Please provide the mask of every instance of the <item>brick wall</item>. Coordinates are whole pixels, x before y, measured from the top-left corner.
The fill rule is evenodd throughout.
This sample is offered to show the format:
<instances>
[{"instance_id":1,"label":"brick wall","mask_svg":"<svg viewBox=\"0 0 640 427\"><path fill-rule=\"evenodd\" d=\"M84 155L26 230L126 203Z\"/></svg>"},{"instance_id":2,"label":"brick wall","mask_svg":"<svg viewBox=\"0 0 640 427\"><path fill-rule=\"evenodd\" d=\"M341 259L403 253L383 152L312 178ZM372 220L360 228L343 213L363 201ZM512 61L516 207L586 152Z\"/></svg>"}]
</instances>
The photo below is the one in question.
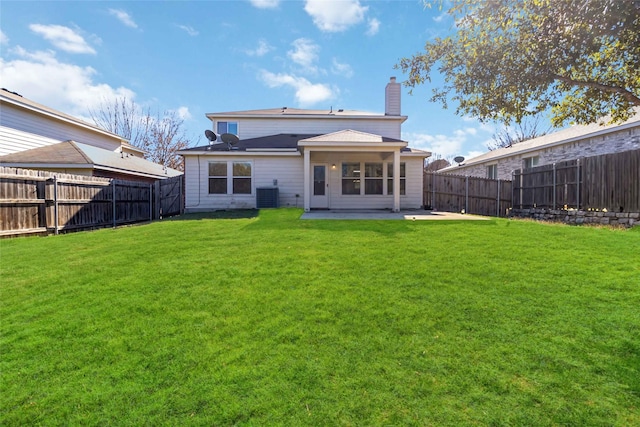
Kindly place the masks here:
<instances>
[{"instance_id":1,"label":"brick wall","mask_svg":"<svg viewBox=\"0 0 640 427\"><path fill-rule=\"evenodd\" d=\"M539 156L538 166L549 164L556 162L604 154L640 149L640 125L632 128L608 133L609 134L593 137L588 137L569 143L519 154L506 158L497 159L498 179L511 179L513 170L522 168L524 158ZM463 166L447 172L459 175L466 175L487 178L487 165L496 164L496 160L477 165Z\"/></svg>"}]
</instances>

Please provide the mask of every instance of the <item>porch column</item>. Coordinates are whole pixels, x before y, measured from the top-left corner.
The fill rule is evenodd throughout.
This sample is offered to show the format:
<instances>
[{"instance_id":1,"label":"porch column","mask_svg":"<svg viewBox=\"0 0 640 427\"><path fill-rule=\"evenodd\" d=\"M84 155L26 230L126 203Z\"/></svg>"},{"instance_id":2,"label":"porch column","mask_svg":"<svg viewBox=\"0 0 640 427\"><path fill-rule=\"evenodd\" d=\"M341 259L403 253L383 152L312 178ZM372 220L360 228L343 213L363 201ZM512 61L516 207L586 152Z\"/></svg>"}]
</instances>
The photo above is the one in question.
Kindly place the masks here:
<instances>
[{"instance_id":1,"label":"porch column","mask_svg":"<svg viewBox=\"0 0 640 427\"><path fill-rule=\"evenodd\" d=\"M400 149L396 149L394 152L393 163L393 212L400 212Z\"/></svg>"},{"instance_id":2,"label":"porch column","mask_svg":"<svg viewBox=\"0 0 640 427\"><path fill-rule=\"evenodd\" d=\"M305 213L310 211L310 147L304 147L303 152L304 159L303 184L303 191L304 209Z\"/></svg>"}]
</instances>

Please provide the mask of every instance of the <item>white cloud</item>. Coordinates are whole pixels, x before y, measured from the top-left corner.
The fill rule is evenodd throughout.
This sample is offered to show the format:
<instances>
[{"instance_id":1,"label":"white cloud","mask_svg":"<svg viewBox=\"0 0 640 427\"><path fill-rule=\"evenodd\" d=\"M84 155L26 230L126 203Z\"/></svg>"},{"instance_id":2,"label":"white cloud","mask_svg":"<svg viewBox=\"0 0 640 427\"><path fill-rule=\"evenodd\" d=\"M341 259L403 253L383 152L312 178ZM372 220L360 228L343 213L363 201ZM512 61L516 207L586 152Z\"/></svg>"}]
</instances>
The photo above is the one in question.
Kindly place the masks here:
<instances>
[{"instance_id":1,"label":"white cloud","mask_svg":"<svg viewBox=\"0 0 640 427\"><path fill-rule=\"evenodd\" d=\"M86 42L82 36L72 29L70 28L58 25L52 25L32 24L28 27L34 32L42 36L56 47L62 50L70 53L89 54L96 54L96 51Z\"/></svg>"},{"instance_id":2,"label":"white cloud","mask_svg":"<svg viewBox=\"0 0 640 427\"><path fill-rule=\"evenodd\" d=\"M199 35L199 32L192 27L191 26L183 25L177 25L178 27L179 28L186 32L189 36L195 36Z\"/></svg>"},{"instance_id":3,"label":"white cloud","mask_svg":"<svg viewBox=\"0 0 640 427\"><path fill-rule=\"evenodd\" d=\"M342 76L347 78L351 78L352 77L354 73L352 67L348 64L344 63L340 63L336 58L333 58L332 62L332 66L331 70L334 74Z\"/></svg>"},{"instance_id":4,"label":"white cloud","mask_svg":"<svg viewBox=\"0 0 640 427\"><path fill-rule=\"evenodd\" d=\"M443 21L447 16L449 14L446 12L444 12L439 15L433 18L432 17L433 21L434 21L438 23Z\"/></svg>"},{"instance_id":5,"label":"white cloud","mask_svg":"<svg viewBox=\"0 0 640 427\"><path fill-rule=\"evenodd\" d=\"M180 106L176 111L176 113L180 119L184 120L188 120L192 118L192 116L190 112L188 107L184 106Z\"/></svg>"},{"instance_id":6,"label":"white cloud","mask_svg":"<svg viewBox=\"0 0 640 427\"><path fill-rule=\"evenodd\" d=\"M86 119L89 114L89 110L99 108L100 104L118 97L135 98L135 93L129 89L122 87L114 88L106 84L94 82L96 70L90 67L83 67L58 61L53 51L45 51L29 52L18 46L10 52L19 58L10 61L0 58L0 76L3 86L35 101L69 114Z\"/></svg>"},{"instance_id":7,"label":"white cloud","mask_svg":"<svg viewBox=\"0 0 640 427\"><path fill-rule=\"evenodd\" d=\"M251 3L254 7L262 9L270 9L275 8L279 6L280 0L250 0Z\"/></svg>"},{"instance_id":8,"label":"white cloud","mask_svg":"<svg viewBox=\"0 0 640 427\"><path fill-rule=\"evenodd\" d=\"M375 18L373 18L368 20L368 30L366 31L366 35L371 36L372 36L378 33L381 24L379 20Z\"/></svg>"},{"instance_id":9,"label":"white cloud","mask_svg":"<svg viewBox=\"0 0 640 427\"><path fill-rule=\"evenodd\" d=\"M363 21L368 8L360 4L359 0L332 1L322 0L306 0L305 10L312 18L314 23L321 31L328 32L341 32L346 30L350 27Z\"/></svg>"},{"instance_id":10,"label":"white cloud","mask_svg":"<svg viewBox=\"0 0 640 427\"><path fill-rule=\"evenodd\" d=\"M336 91L327 85L323 84L313 84L304 78L286 74L275 74L265 70L260 70L259 78L269 87L274 88L285 86L295 89L295 97L297 102L301 107L305 107L334 98Z\"/></svg>"},{"instance_id":11,"label":"white cloud","mask_svg":"<svg viewBox=\"0 0 640 427\"><path fill-rule=\"evenodd\" d=\"M0 28L0 44L7 44L9 40L8 38L2 30Z\"/></svg>"},{"instance_id":12,"label":"white cloud","mask_svg":"<svg viewBox=\"0 0 640 427\"><path fill-rule=\"evenodd\" d=\"M138 28L138 26L131 16L126 11L119 9L109 9L108 11L110 15L114 16L123 24L131 28Z\"/></svg>"},{"instance_id":13,"label":"white cloud","mask_svg":"<svg viewBox=\"0 0 640 427\"><path fill-rule=\"evenodd\" d=\"M468 150L467 146L469 142L469 136L475 136L478 130L474 128L455 129L450 135L445 135L441 134L433 135L422 133L413 133L403 134L403 139L409 141L409 146L426 150L431 152L435 155L439 155L445 158L450 158L455 156L464 155L467 159L482 153Z\"/></svg>"},{"instance_id":14,"label":"white cloud","mask_svg":"<svg viewBox=\"0 0 640 427\"><path fill-rule=\"evenodd\" d=\"M274 50L274 47L268 44L269 43L265 40L262 39L258 41L258 46L254 49L248 49L244 52L250 56L254 56L261 57L265 55L271 51Z\"/></svg>"},{"instance_id":15,"label":"white cloud","mask_svg":"<svg viewBox=\"0 0 640 427\"><path fill-rule=\"evenodd\" d=\"M287 52L287 55L293 62L302 67L303 71L309 73L316 74L318 70L314 63L318 61L319 58L318 53L321 47L310 40L304 38L300 38L292 42L294 49Z\"/></svg>"}]
</instances>

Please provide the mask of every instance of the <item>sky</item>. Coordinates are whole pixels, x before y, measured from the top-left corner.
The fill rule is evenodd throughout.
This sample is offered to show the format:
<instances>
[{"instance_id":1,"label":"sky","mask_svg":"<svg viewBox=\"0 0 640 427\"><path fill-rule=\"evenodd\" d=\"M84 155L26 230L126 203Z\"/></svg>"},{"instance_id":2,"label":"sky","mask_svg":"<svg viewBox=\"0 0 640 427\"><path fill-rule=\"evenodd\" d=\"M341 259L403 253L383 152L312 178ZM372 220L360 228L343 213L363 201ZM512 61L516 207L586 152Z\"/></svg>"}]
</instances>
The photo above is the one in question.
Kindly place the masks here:
<instances>
[{"instance_id":1,"label":"sky","mask_svg":"<svg viewBox=\"0 0 640 427\"><path fill-rule=\"evenodd\" d=\"M20 1L2 0L0 7L0 86L32 100L91 122L89 111L95 111L108 100L123 96L153 111L175 111L184 121L184 129L191 146L205 145L204 130L213 128L206 113L285 107L296 108L359 110L384 114L384 88L393 75L400 83L408 77L394 66L403 58L421 52L426 41L445 36L455 29L453 19L442 10L425 8L421 0L370 1L352 0L116 1ZM461 155L468 159L486 151L497 128L472 118L456 116L455 105L446 110L439 104L428 102L432 87L424 84L412 91L402 88L402 114L409 117L402 127L402 137L411 147L429 150L439 157L450 159ZM441 78L435 75L432 84L437 85Z\"/></svg>"}]
</instances>

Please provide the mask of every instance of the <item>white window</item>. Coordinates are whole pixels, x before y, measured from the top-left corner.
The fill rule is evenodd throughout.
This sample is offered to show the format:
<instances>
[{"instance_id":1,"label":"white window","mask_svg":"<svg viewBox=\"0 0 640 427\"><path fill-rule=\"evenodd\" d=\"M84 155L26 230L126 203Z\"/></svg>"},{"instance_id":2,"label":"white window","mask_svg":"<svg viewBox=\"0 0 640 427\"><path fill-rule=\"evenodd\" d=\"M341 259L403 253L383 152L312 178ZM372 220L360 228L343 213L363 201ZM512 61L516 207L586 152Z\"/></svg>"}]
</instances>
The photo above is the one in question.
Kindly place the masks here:
<instances>
[{"instance_id":1,"label":"white window","mask_svg":"<svg viewBox=\"0 0 640 427\"><path fill-rule=\"evenodd\" d=\"M252 163L244 161L217 161L208 163L209 183L209 194L252 194Z\"/></svg>"},{"instance_id":2,"label":"white window","mask_svg":"<svg viewBox=\"0 0 640 427\"><path fill-rule=\"evenodd\" d=\"M406 165L403 161L400 164L400 195L406 195ZM391 162L387 164L387 176L388 180L387 185L387 194L392 196L393 192L393 163Z\"/></svg>"},{"instance_id":3,"label":"white window","mask_svg":"<svg viewBox=\"0 0 640 427\"><path fill-rule=\"evenodd\" d=\"M492 164L494 165L488 165L487 168L487 178L492 179L498 179L497 166L497 164Z\"/></svg>"},{"instance_id":4,"label":"white window","mask_svg":"<svg viewBox=\"0 0 640 427\"><path fill-rule=\"evenodd\" d=\"M525 169L532 168L538 165L539 161L539 156L532 156L534 157L523 158L523 168Z\"/></svg>"},{"instance_id":5,"label":"white window","mask_svg":"<svg viewBox=\"0 0 640 427\"><path fill-rule=\"evenodd\" d=\"M360 195L360 186L361 178L360 163L342 163L342 195Z\"/></svg>"},{"instance_id":6,"label":"white window","mask_svg":"<svg viewBox=\"0 0 640 427\"><path fill-rule=\"evenodd\" d=\"M233 194L252 194L251 176L252 168L251 162L241 162L233 162Z\"/></svg>"},{"instance_id":7,"label":"white window","mask_svg":"<svg viewBox=\"0 0 640 427\"><path fill-rule=\"evenodd\" d=\"M383 194L383 163L365 163L365 194Z\"/></svg>"},{"instance_id":8,"label":"white window","mask_svg":"<svg viewBox=\"0 0 640 427\"><path fill-rule=\"evenodd\" d=\"M238 134L238 122L218 121L217 124L217 133L220 135L225 133L229 133L233 134L237 136Z\"/></svg>"},{"instance_id":9,"label":"white window","mask_svg":"<svg viewBox=\"0 0 640 427\"><path fill-rule=\"evenodd\" d=\"M209 194L227 194L227 161L223 162L210 162L208 166L209 172Z\"/></svg>"}]
</instances>

